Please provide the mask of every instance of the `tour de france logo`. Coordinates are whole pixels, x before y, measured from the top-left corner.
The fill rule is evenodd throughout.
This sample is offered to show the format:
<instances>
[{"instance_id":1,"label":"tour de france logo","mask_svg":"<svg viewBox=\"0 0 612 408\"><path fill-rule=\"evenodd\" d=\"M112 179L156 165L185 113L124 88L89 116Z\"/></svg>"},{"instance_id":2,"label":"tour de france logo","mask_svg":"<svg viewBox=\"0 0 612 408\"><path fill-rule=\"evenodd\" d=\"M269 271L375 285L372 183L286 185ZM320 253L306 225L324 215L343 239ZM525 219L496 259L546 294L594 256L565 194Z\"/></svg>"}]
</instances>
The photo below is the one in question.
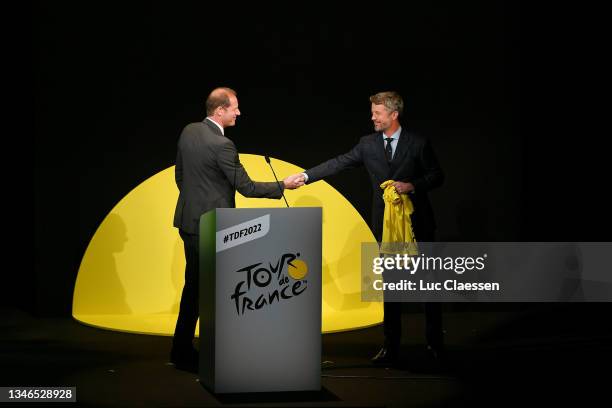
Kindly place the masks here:
<instances>
[{"instance_id":1,"label":"tour de france logo","mask_svg":"<svg viewBox=\"0 0 612 408\"><path fill-rule=\"evenodd\" d=\"M280 303L300 295L306 291L307 285L308 264L303 260L299 258L301 253L284 253L275 264L269 262L267 267L260 262L239 269L235 272L243 275L243 279L238 282L230 299L234 301L237 314L242 315L249 311L259 310L274 303Z\"/></svg>"}]
</instances>

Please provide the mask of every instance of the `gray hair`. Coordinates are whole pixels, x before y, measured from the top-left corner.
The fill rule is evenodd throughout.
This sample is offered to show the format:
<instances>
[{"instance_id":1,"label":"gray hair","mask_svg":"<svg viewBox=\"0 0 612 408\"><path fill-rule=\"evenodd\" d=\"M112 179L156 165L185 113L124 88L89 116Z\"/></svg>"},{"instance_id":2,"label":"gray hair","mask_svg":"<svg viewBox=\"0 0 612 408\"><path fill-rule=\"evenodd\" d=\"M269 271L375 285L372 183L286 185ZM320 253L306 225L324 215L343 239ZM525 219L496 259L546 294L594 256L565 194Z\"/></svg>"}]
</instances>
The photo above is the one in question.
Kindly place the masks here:
<instances>
[{"instance_id":1,"label":"gray hair","mask_svg":"<svg viewBox=\"0 0 612 408\"><path fill-rule=\"evenodd\" d=\"M385 92L380 92L369 97L370 102L377 105L381 104L385 106L385 109L389 112L397 111L400 117L403 113L404 103L402 98L397 92L391 91Z\"/></svg>"}]
</instances>

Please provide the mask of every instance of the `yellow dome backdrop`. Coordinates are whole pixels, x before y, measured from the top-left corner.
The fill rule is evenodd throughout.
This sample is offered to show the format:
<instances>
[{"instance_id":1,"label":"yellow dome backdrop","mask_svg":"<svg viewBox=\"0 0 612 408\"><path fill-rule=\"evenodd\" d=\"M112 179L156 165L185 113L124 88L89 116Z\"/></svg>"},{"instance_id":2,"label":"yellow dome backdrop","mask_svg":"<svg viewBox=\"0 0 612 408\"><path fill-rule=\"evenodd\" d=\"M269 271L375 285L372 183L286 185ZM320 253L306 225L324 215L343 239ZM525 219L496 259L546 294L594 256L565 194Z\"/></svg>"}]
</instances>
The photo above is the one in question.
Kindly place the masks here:
<instances>
[{"instance_id":1,"label":"yellow dome backdrop","mask_svg":"<svg viewBox=\"0 0 612 408\"><path fill-rule=\"evenodd\" d=\"M81 262L75 286L73 301L73 317L82 323L111 330L159 335L173 335L184 279L185 262L182 241L172 223L178 192L174 179L174 167L170 167L144 181L121 200L103 220L90 242ZM323 207L322 332L331 332L371 326L382 322L383 312L382 302L361 302L360 287L360 248L362 242L376 242L367 224L351 204L337 191L326 182L320 181L296 190L286 191L285 195L291 207ZM273 175L263 156L243 154L239 158L252 179L258 181L274 181ZM285 200L259 199L248 199L237 193L237 208L285 207ZM272 158L273 167L280 179L304 170L295 165Z\"/></svg>"}]
</instances>

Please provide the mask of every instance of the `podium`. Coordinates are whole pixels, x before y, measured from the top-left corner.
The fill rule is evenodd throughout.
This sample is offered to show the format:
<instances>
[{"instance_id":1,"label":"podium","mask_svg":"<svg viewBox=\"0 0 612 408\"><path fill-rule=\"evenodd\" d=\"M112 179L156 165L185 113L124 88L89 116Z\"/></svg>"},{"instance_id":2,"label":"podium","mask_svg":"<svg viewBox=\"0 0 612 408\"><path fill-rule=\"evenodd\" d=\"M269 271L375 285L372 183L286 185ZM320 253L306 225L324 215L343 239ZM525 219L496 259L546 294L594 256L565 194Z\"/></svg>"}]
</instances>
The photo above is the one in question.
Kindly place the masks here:
<instances>
[{"instance_id":1,"label":"podium","mask_svg":"<svg viewBox=\"0 0 612 408\"><path fill-rule=\"evenodd\" d=\"M204 387L215 393L276 392L321 390L321 318L322 208L310 208L276 208L216 209L208 212L200 218L200 381Z\"/></svg>"}]
</instances>

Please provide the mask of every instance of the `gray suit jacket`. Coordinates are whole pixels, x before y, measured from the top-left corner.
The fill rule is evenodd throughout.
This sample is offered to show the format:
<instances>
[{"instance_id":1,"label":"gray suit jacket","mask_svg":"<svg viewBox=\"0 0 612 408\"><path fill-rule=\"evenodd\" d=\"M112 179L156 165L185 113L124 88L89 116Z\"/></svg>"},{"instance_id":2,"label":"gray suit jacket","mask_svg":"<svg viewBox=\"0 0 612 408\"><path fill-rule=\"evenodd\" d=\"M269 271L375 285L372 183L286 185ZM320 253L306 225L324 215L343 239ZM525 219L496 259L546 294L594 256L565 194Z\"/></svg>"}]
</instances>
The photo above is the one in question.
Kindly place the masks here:
<instances>
[{"instance_id":1,"label":"gray suit jacket","mask_svg":"<svg viewBox=\"0 0 612 408\"><path fill-rule=\"evenodd\" d=\"M240 162L236 148L233 142L222 134L221 130L207 119L202 122L189 124L183 130L178 143L175 176L176 182L180 192L174 216L174 226L189 234L199 234L199 220L201 215L214 208L235 208L235 191L237 190L245 197L281 198L284 187L283 183L269 182L253 182Z\"/></svg>"}]
</instances>

